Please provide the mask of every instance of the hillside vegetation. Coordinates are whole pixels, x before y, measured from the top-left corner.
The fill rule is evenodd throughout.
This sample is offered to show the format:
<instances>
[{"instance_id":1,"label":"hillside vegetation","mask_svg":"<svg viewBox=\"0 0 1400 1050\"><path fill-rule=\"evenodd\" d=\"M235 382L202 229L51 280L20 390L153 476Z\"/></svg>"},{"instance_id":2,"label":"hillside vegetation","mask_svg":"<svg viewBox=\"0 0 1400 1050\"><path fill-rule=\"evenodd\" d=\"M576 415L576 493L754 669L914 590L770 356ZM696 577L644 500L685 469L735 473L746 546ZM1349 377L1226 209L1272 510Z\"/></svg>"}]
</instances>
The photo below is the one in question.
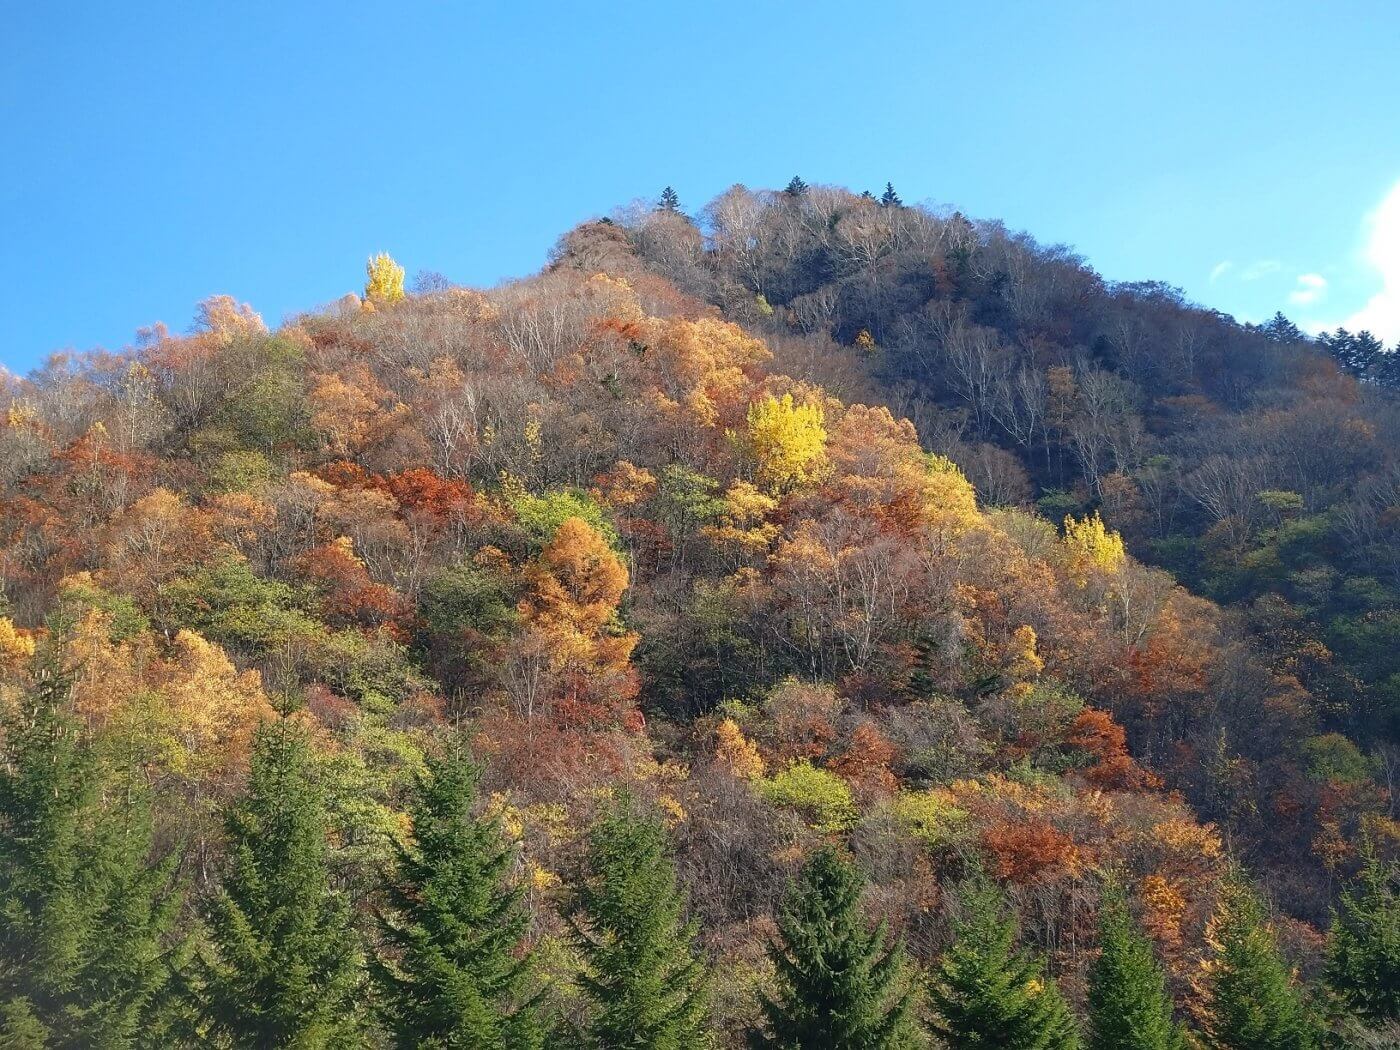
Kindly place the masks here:
<instances>
[{"instance_id":1,"label":"hillside vegetation","mask_svg":"<svg viewBox=\"0 0 1400 1050\"><path fill-rule=\"evenodd\" d=\"M389 256L371 259L364 291L270 331L251 308L221 296L202 303L188 335L153 329L128 353L62 357L8 386L0 455L0 695L5 711L0 794L0 1034L19 1046L258 1046L1079 1046L1179 1046L1188 1029L1240 1050L1383 1038L1399 1019L1394 780L1400 773L1400 429L1393 355L1348 332L1310 342L1285 322L1244 328L1157 285L1108 285L1075 257L990 225L795 181L784 193L726 192L692 221L672 195L567 233L540 275L480 293L425 274L411 294Z\"/></svg>"}]
</instances>

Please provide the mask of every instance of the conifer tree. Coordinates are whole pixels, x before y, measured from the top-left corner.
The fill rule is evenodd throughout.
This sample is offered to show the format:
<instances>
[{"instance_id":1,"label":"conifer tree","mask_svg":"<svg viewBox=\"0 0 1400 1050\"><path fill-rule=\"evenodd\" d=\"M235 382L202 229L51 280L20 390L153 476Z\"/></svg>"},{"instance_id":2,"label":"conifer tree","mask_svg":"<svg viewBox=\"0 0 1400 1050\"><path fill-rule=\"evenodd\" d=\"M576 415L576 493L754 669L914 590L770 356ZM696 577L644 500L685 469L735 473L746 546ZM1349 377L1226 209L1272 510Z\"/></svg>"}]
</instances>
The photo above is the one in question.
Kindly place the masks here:
<instances>
[{"instance_id":1,"label":"conifer tree","mask_svg":"<svg viewBox=\"0 0 1400 1050\"><path fill-rule=\"evenodd\" d=\"M1319 1045L1317 1028L1279 952L1259 897L1240 880L1227 885L1210 934L1217 952L1209 974L1210 1004L1207 1036L1208 1045L1222 1050L1309 1050Z\"/></svg>"},{"instance_id":2,"label":"conifer tree","mask_svg":"<svg viewBox=\"0 0 1400 1050\"><path fill-rule=\"evenodd\" d=\"M880 204L885 207L897 207L902 206L902 200L895 190L891 182L887 182L886 188L880 198Z\"/></svg>"},{"instance_id":3,"label":"conifer tree","mask_svg":"<svg viewBox=\"0 0 1400 1050\"><path fill-rule=\"evenodd\" d=\"M810 859L777 918L781 941L770 949L777 976L777 996L762 1000L767 1030L753 1035L752 1046L805 1050L882 1050L916 1045L911 1016L912 994L907 982L903 946L889 944L883 924L871 931L859 913L863 881L857 870L832 846L824 846Z\"/></svg>"},{"instance_id":4,"label":"conifer tree","mask_svg":"<svg viewBox=\"0 0 1400 1050\"><path fill-rule=\"evenodd\" d=\"M586 1046L601 1048L628 1047L637 1050L688 1050L709 1045L705 1025L708 1003L708 979L694 946L697 925L682 918L685 906L663 827L655 815L643 812L626 797L607 810L589 832L588 871L580 881L569 915L586 968L579 981L592 1010L583 1034Z\"/></svg>"},{"instance_id":5,"label":"conifer tree","mask_svg":"<svg viewBox=\"0 0 1400 1050\"><path fill-rule=\"evenodd\" d=\"M1184 1036L1173 1020L1173 1006L1166 989L1165 976L1154 955L1151 941L1134 926L1122 889L1111 885L1102 902L1099 927L1099 955L1090 971L1088 1050L1180 1050L1184 1045Z\"/></svg>"},{"instance_id":6,"label":"conifer tree","mask_svg":"<svg viewBox=\"0 0 1400 1050\"><path fill-rule=\"evenodd\" d=\"M426 1046L498 1047L506 1049L543 1047L546 1032L538 1014L537 998L529 994L530 959L518 951L529 920L521 906L522 891L507 882L515 855L496 823L473 815L479 771L459 748L438 759L429 759L427 771L418 778L416 798L410 808L414 838L409 845L397 845L394 868L386 885L387 908L381 919L382 939L391 952L372 966L381 997L380 1014L396 1046L407 1048Z\"/></svg>"},{"instance_id":7,"label":"conifer tree","mask_svg":"<svg viewBox=\"0 0 1400 1050\"><path fill-rule=\"evenodd\" d=\"M937 1014L930 1027L949 1050L1075 1050L1080 1045L1075 1021L1053 981L1044 976L1042 960L1016 946L1017 928L994 886L974 882L963 895L964 916L954 924L954 942L936 966L930 986L930 1001Z\"/></svg>"},{"instance_id":8,"label":"conifer tree","mask_svg":"<svg viewBox=\"0 0 1400 1050\"><path fill-rule=\"evenodd\" d=\"M1327 983L1348 1007L1370 1024L1400 1023L1400 866L1382 861L1368 842L1365 851L1365 864L1356 882L1342 893L1340 910L1334 915L1326 972Z\"/></svg>"},{"instance_id":9,"label":"conifer tree","mask_svg":"<svg viewBox=\"0 0 1400 1050\"><path fill-rule=\"evenodd\" d=\"M66 710L72 679L52 658L41 664L34 687L5 721L0 766L0 1046L123 1047L140 1045L142 1035L154 1028L154 1013L170 976L169 934L179 902L170 881L175 858L151 865L152 829L143 797L107 775Z\"/></svg>"},{"instance_id":10,"label":"conifer tree","mask_svg":"<svg viewBox=\"0 0 1400 1050\"><path fill-rule=\"evenodd\" d=\"M254 740L247 794L230 807L226 820L230 860L222 887L205 905L212 950L202 961L199 988L203 1017L212 1037L236 1047L282 1047L314 1048L352 1044L357 1026L362 963L346 900L329 886L324 806L312 775L306 730L286 716L260 726Z\"/></svg>"},{"instance_id":11,"label":"conifer tree","mask_svg":"<svg viewBox=\"0 0 1400 1050\"><path fill-rule=\"evenodd\" d=\"M800 176L794 175L783 191L789 198L797 199L805 195L808 189L808 185Z\"/></svg>"},{"instance_id":12,"label":"conifer tree","mask_svg":"<svg viewBox=\"0 0 1400 1050\"><path fill-rule=\"evenodd\" d=\"M659 199L658 206L658 210L675 214L679 213L681 209L679 196L673 188L668 185L663 190Z\"/></svg>"}]
</instances>

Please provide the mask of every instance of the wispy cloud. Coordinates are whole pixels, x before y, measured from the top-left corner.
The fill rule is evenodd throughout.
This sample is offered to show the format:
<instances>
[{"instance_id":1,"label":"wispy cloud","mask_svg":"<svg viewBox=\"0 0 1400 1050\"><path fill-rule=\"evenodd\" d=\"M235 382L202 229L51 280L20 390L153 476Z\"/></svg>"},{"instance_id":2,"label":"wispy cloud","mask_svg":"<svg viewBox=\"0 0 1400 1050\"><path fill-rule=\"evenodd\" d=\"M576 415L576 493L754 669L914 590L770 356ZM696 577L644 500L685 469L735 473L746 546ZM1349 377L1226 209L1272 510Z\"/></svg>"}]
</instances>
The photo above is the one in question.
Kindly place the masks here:
<instances>
[{"instance_id":1,"label":"wispy cloud","mask_svg":"<svg viewBox=\"0 0 1400 1050\"><path fill-rule=\"evenodd\" d=\"M1289 296L1289 302L1298 305L1310 305L1317 302L1326 294L1328 283L1327 279L1318 273L1306 273L1298 276L1296 280L1296 286Z\"/></svg>"},{"instance_id":2,"label":"wispy cloud","mask_svg":"<svg viewBox=\"0 0 1400 1050\"><path fill-rule=\"evenodd\" d=\"M1215 265L1211 271L1209 279L1212 284L1216 281L1231 269L1233 268L1234 264L1232 260L1223 260Z\"/></svg>"},{"instance_id":3,"label":"wispy cloud","mask_svg":"<svg viewBox=\"0 0 1400 1050\"><path fill-rule=\"evenodd\" d=\"M1365 258L1381 277L1382 288L1361 309L1341 322L1342 326L1352 331L1367 330L1388 343L1400 341L1400 182L1397 182L1366 220L1368 233Z\"/></svg>"},{"instance_id":4,"label":"wispy cloud","mask_svg":"<svg viewBox=\"0 0 1400 1050\"><path fill-rule=\"evenodd\" d=\"M1276 259L1262 259L1249 264L1241 273L1241 279L1248 281L1253 281L1277 272L1283 268L1280 261Z\"/></svg>"}]
</instances>

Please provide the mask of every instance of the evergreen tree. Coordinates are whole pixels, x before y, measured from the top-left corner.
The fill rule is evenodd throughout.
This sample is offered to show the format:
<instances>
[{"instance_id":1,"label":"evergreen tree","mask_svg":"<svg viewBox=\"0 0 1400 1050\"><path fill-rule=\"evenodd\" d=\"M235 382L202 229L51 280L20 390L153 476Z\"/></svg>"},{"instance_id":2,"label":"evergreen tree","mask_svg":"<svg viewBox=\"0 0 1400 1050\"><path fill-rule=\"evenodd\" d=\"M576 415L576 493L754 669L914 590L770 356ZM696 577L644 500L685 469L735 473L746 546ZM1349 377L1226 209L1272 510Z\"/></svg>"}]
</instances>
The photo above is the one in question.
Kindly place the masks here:
<instances>
[{"instance_id":1,"label":"evergreen tree","mask_svg":"<svg viewBox=\"0 0 1400 1050\"><path fill-rule=\"evenodd\" d=\"M902 206L902 201L893 186L891 182L887 182L886 188L880 198L880 204L885 207L897 207Z\"/></svg>"},{"instance_id":2,"label":"evergreen tree","mask_svg":"<svg viewBox=\"0 0 1400 1050\"><path fill-rule=\"evenodd\" d=\"M808 185L800 176L794 175L783 191L789 198L797 199L805 195L808 189Z\"/></svg>"},{"instance_id":3,"label":"evergreen tree","mask_svg":"<svg viewBox=\"0 0 1400 1050\"><path fill-rule=\"evenodd\" d=\"M1080 1045L1076 1024L1054 982L1044 976L1042 960L1017 948L1017 929L1014 919L1008 915L999 893L990 885L974 882L963 895L964 916L954 924L954 942L936 966L930 986L930 999L937 1015L932 1024L933 1031L950 1050L1075 1050Z\"/></svg>"},{"instance_id":4,"label":"evergreen tree","mask_svg":"<svg viewBox=\"0 0 1400 1050\"><path fill-rule=\"evenodd\" d=\"M1304 337L1300 329L1287 318L1281 311L1277 311L1275 315L1258 329L1270 340L1276 343L1285 344L1303 341Z\"/></svg>"},{"instance_id":5,"label":"evergreen tree","mask_svg":"<svg viewBox=\"0 0 1400 1050\"><path fill-rule=\"evenodd\" d=\"M782 942L769 949L777 975L778 996L763 1001L767 1032L754 1034L752 1045L790 1050L877 1050L915 1045L911 1018L912 996L906 980L903 946L888 944L884 925L869 931L860 914L861 876L832 846L825 846L814 855L790 893L777 919Z\"/></svg>"},{"instance_id":6,"label":"evergreen tree","mask_svg":"<svg viewBox=\"0 0 1400 1050\"><path fill-rule=\"evenodd\" d=\"M1334 915L1326 974L1328 984L1347 1005L1367 1022L1380 1024L1400 1022L1400 867L1393 863L1382 862L1368 842L1365 865L1356 882L1342 894L1340 910Z\"/></svg>"},{"instance_id":7,"label":"evergreen tree","mask_svg":"<svg viewBox=\"0 0 1400 1050\"><path fill-rule=\"evenodd\" d=\"M396 1045L401 1047L444 1046L519 1048L543 1047L545 1034L534 999L528 993L530 959L517 953L529 921L521 905L522 891L506 882L515 856L496 823L473 816L479 770L459 750L429 762L427 773L419 776L416 797L411 807L413 843L397 847L395 866L386 884L387 908L380 925L391 957L374 962L373 970L381 995L381 1015Z\"/></svg>"},{"instance_id":8,"label":"evergreen tree","mask_svg":"<svg viewBox=\"0 0 1400 1050\"><path fill-rule=\"evenodd\" d=\"M167 940L179 904L171 882L174 856L159 864L148 863L153 838L145 799L107 774L66 710L72 677L48 660L40 668L35 685L5 721L0 766L0 1046L135 1047L155 1028L155 1014L171 972Z\"/></svg>"},{"instance_id":9,"label":"evergreen tree","mask_svg":"<svg viewBox=\"0 0 1400 1050\"><path fill-rule=\"evenodd\" d=\"M1207 1044L1220 1050L1308 1050L1318 1045L1318 1030L1292 980L1277 947L1259 898L1241 881L1228 885L1213 924L1213 940L1218 950L1209 977L1210 999Z\"/></svg>"},{"instance_id":10,"label":"evergreen tree","mask_svg":"<svg viewBox=\"0 0 1400 1050\"><path fill-rule=\"evenodd\" d=\"M641 813L628 798L611 807L589 831L588 872L581 880L569 915L586 968L579 982L593 1009L584 1033L585 1045L601 1048L627 1047L636 1050L688 1050L709 1045L704 1031L708 1002L707 976L694 948L696 925L683 919L684 903L662 825L654 815Z\"/></svg>"},{"instance_id":11,"label":"evergreen tree","mask_svg":"<svg viewBox=\"0 0 1400 1050\"><path fill-rule=\"evenodd\" d=\"M324 1047L352 1042L358 1019L357 995L361 985L361 957L347 902L329 887L323 801L312 779L307 732L294 720L284 717L259 727L255 737L247 792L228 812L226 823L230 858L222 889L207 902L205 910L213 951L200 965L200 997L204 1021L212 1035L234 1047Z\"/></svg>"},{"instance_id":12,"label":"evergreen tree","mask_svg":"<svg viewBox=\"0 0 1400 1050\"><path fill-rule=\"evenodd\" d=\"M675 214L679 214L681 210L679 197L675 190L668 184L663 190L659 199L658 206L658 210Z\"/></svg>"},{"instance_id":13,"label":"evergreen tree","mask_svg":"<svg viewBox=\"0 0 1400 1050\"><path fill-rule=\"evenodd\" d=\"M1114 886L1105 895L1100 914L1099 939L1100 953L1091 970L1088 999L1089 1021L1088 1050L1180 1050L1184 1045L1183 1034L1173 1021L1173 1006L1166 989L1165 975L1156 960L1150 940L1135 927L1122 890Z\"/></svg>"}]
</instances>

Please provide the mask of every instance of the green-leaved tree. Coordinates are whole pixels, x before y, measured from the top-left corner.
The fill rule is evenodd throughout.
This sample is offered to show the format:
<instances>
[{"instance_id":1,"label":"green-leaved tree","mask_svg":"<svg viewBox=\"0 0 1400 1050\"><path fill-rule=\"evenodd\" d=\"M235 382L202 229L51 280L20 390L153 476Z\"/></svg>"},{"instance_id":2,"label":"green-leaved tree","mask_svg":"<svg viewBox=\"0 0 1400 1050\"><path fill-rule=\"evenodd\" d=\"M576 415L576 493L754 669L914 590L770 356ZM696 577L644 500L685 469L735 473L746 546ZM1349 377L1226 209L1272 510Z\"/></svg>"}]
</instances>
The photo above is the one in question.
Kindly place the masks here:
<instances>
[{"instance_id":1,"label":"green-leaved tree","mask_svg":"<svg viewBox=\"0 0 1400 1050\"><path fill-rule=\"evenodd\" d=\"M158 1027L156 1011L170 976L170 933L179 901L171 879L175 858L151 864L152 833L146 803L134 789L108 776L67 710L72 676L50 659L40 665L35 684L0 728L0 819L0 1046L121 1048L142 1045L143 1038Z\"/></svg>"},{"instance_id":2,"label":"green-leaved tree","mask_svg":"<svg viewBox=\"0 0 1400 1050\"><path fill-rule=\"evenodd\" d=\"M530 958L519 950L529 921L521 905L522 891L508 879L516 856L496 822L474 815L479 771L459 748L440 758L430 759L410 809L413 832L410 843L399 846L385 890L386 904L380 922L386 952L371 965L379 994L379 1013L396 1047L413 1048L428 1046L495 1047L512 1050L543 1047L546 1033L531 985Z\"/></svg>"},{"instance_id":3,"label":"green-leaved tree","mask_svg":"<svg viewBox=\"0 0 1400 1050\"><path fill-rule=\"evenodd\" d=\"M590 830L587 869L576 890L569 916L585 966L579 982L591 1008L583 1035L586 1045L601 1050L624 1047L634 1050L690 1050L710 1045L705 1029L708 1004L708 977L695 948L696 924L684 918L685 905L661 821L625 798L607 810Z\"/></svg>"},{"instance_id":4,"label":"green-leaved tree","mask_svg":"<svg viewBox=\"0 0 1400 1050\"><path fill-rule=\"evenodd\" d=\"M1017 947L1017 927L995 887L979 882L971 884L962 895L963 915L954 925L954 941L937 965L930 983L930 1000L935 1012L932 1029L948 1050L1075 1050L1080 1046L1076 1023L1055 983L1044 974L1043 960Z\"/></svg>"},{"instance_id":5,"label":"green-leaved tree","mask_svg":"<svg viewBox=\"0 0 1400 1050\"><path fill-rule=\"evenodd\" d=\"M790 1050L883 1050L917 1045L911 1017L912 999L902 945L890 944L883 924L870 930L862 917L860 903L863 881L858 871L832 846L823 846L811 857L778 914L780 941L769 949L776 973L777 994L763 999L765 1030L753 1034L752 1045Z\"/></svg>"},{"instance_id":6,"label":"green-leaved tree","mask_svg":"<svg viewBox=\"0 0 1400 1050\"><path fill-rule=\"evenodd\" d=\"M281 1047L313 1048L353 1045L360 1021L361 953L346 900L329 886L325 816L321 795L314 781L306 730L286 716L259 727L254 740L247 793L231 807L226 818L229 860L221 888L205 905L210 945L198 968L200 1007L209 1038L217 1045L252 1048Z\"/></svg>"},{"instance_id":7,"label":"green-leaved tree","mask_svg":"<svg viewBox=\"0 0 1400 1050\"><path fill-rule=\"evenodd\" d=\"M1185 1036L1173 1020L1173 1004L1167 991L1165 976L1155 956L1151 941L1135 926L1121 888L1110 885L1102 903L1099 926L1099 954L1092 967L1088 994L1089 1016L1088 1050L1182 1050Z\"/></svg>"}]
</instances>

